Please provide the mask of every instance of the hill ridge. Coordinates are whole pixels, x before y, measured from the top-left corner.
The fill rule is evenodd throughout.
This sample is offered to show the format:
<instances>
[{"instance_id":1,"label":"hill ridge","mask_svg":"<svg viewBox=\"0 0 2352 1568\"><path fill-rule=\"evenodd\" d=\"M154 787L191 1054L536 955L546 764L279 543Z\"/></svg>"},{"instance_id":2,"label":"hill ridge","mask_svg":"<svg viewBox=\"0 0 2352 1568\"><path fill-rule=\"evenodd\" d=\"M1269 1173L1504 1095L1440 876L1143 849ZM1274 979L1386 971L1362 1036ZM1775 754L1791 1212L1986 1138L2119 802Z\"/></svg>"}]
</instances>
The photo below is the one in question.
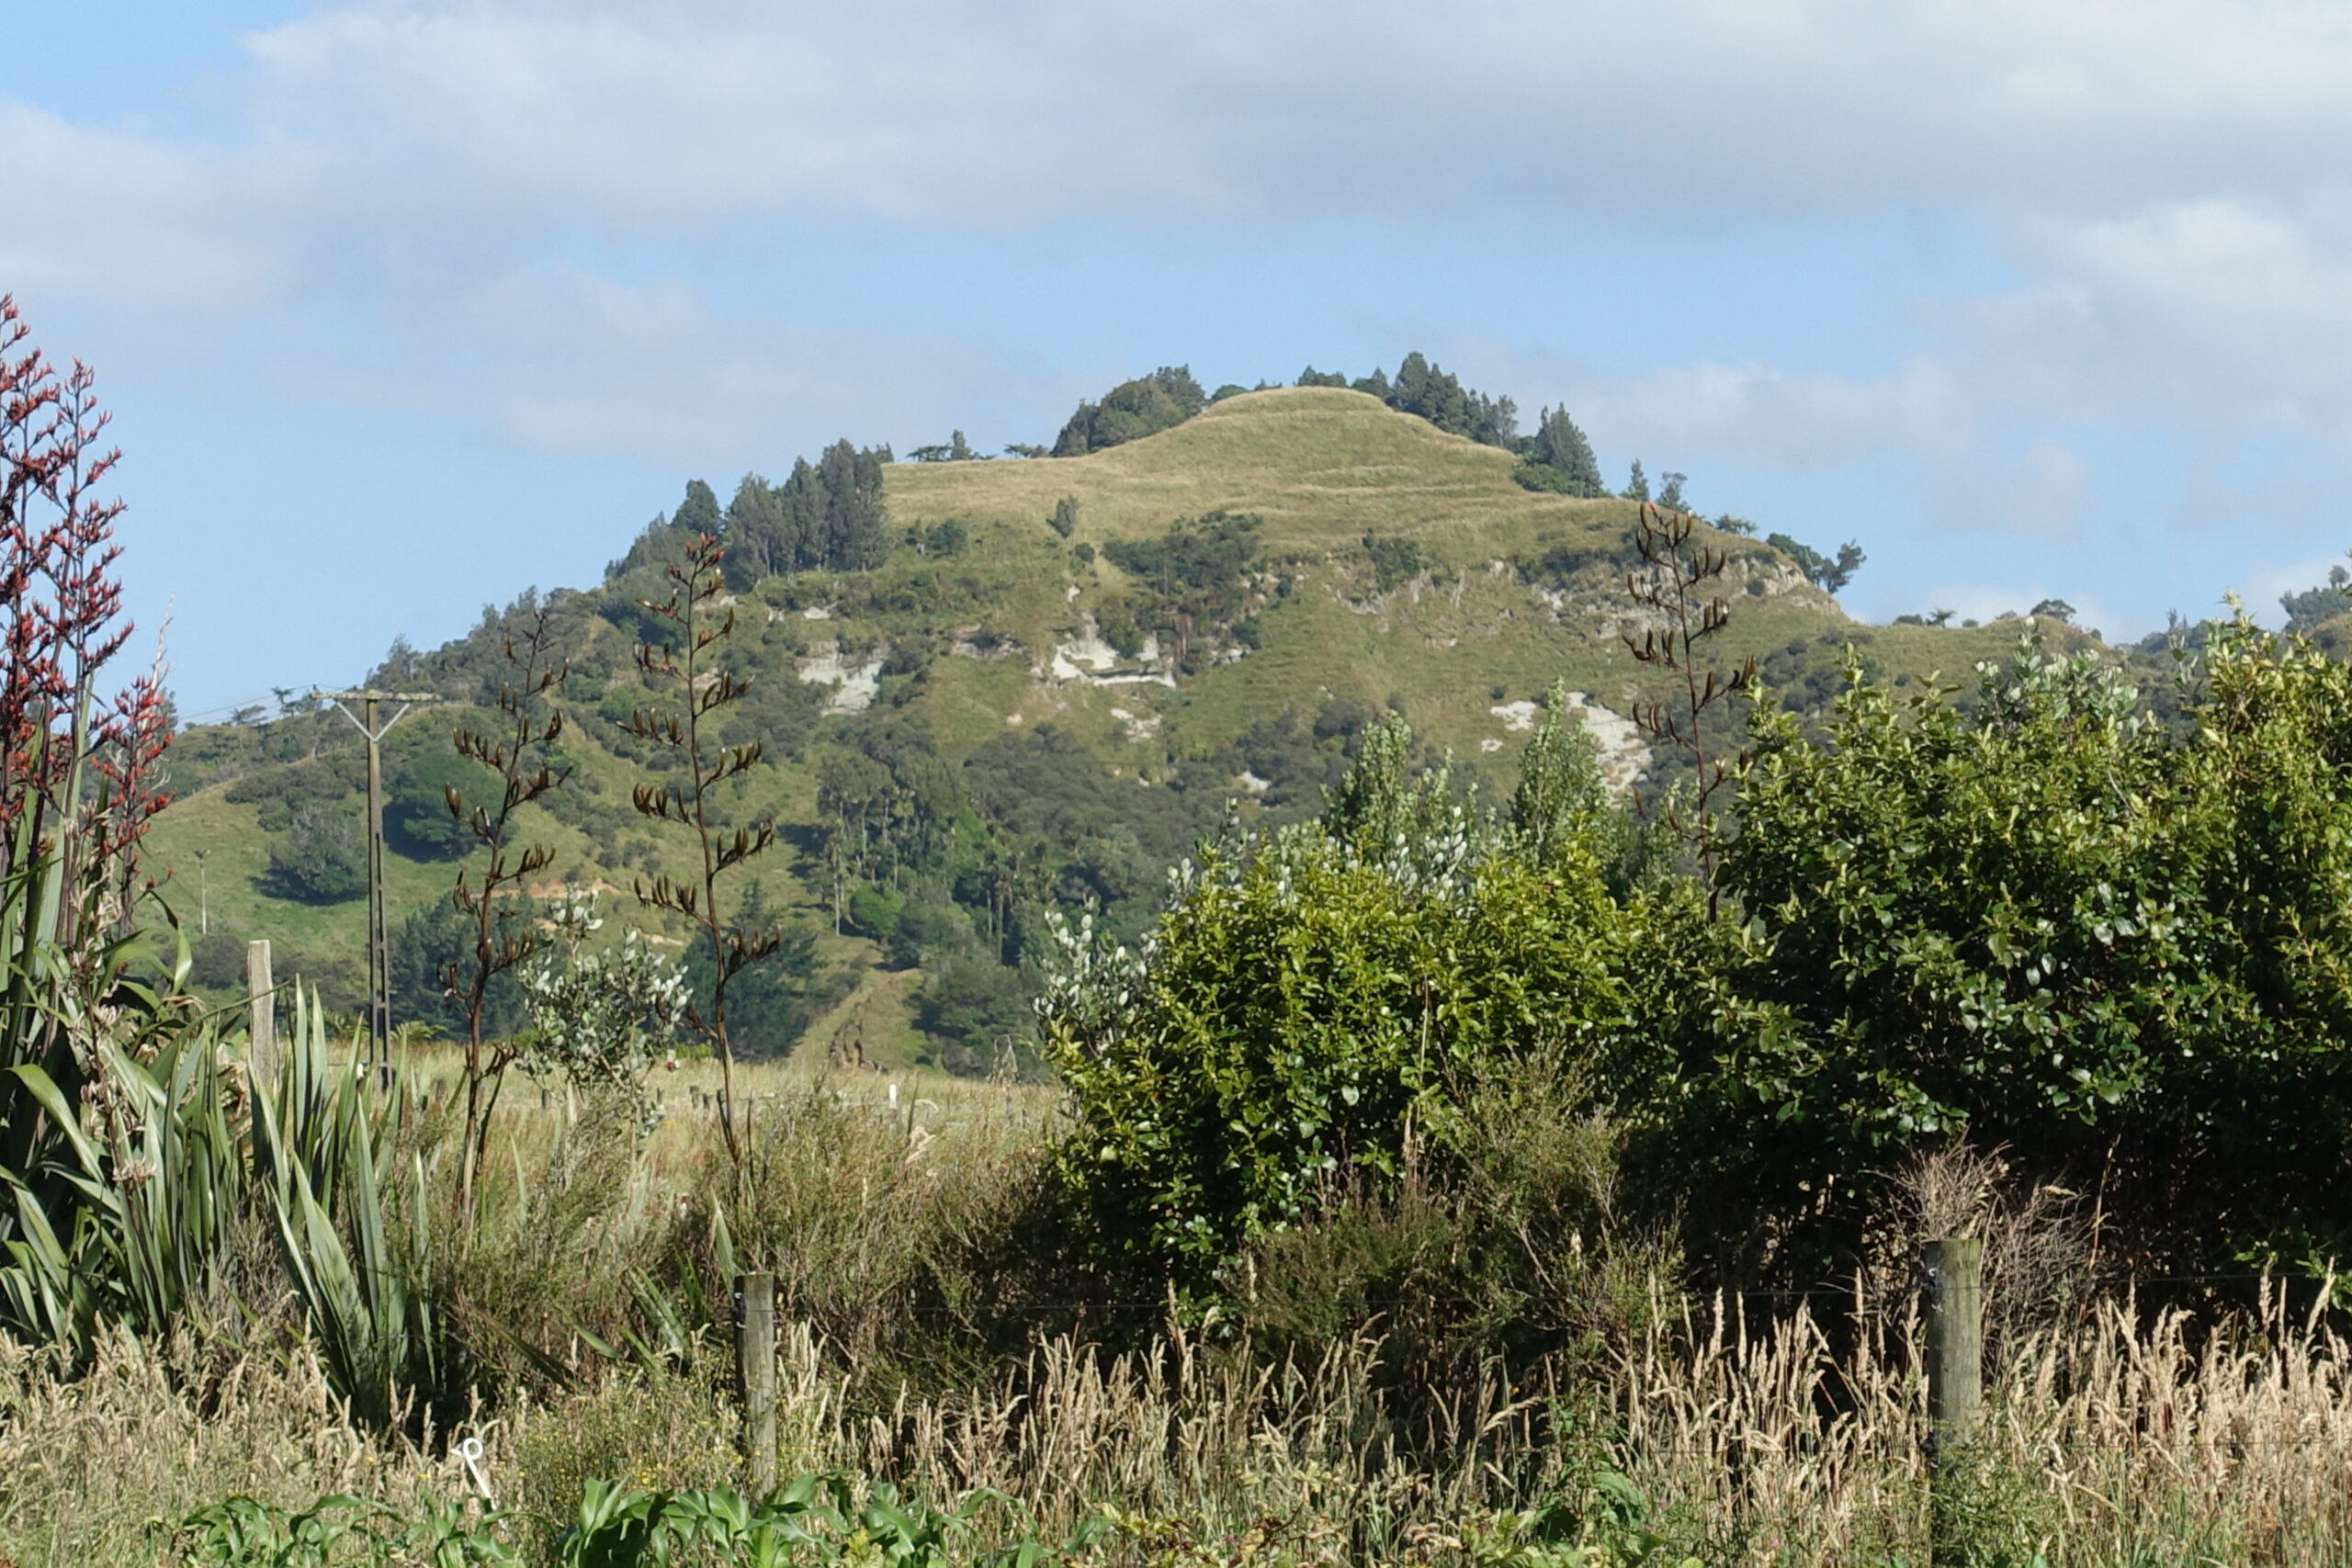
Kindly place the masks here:
<instances>
[{"instance_id":1,"label":"hill ridge","mask_svg":"<svg viewBox=\"0 0 2352 1568\"><path fill-rule=\"evenodd\" d=\"M1563 680L1622 784L1650 773L1627 716L1658 685L1617 640L1641 618L1623 590L1636 503L1531 491L1513 482L1515 458L1350 389L1303 387L1233 395L1170 429L1075 457L884 464L888 550L871 570L774 575L735 589L738 657L752 693L725 717L730 742L760 739L769 757L728 803L733 818L774 817L788 843L761 872L763 904L809 933L808 967L766 1003L764 1049L783 1049L875 970L920 976L886 988L896 1010L865 1032L876 1059L985 1067L1021 1029L1048 910L1091 903L1117 929L1140 932L1166 865L1237 809L1245 820L1283 820L1317 810L1365 723L1390 708L1499 793L1544 694ZM202 878L207 904L200 976L237 984L219 935L271 935L348 999L360 905L301 885L300 857L335 854L329 829L356 812L345 741L317 714L292 713L262 726L193 728L178 754L188 796L160 819L152 842L178 897ZM684 846L628 807L649 760L616 723L649 700L628 651L661 578L655 534L602 586L559 593L573 669L560 691L575 783L526 825L556 850L556 874L620 885L675 863ZM1769 544L1713 530L1734 612L1716 650L1726 665L1753 655L1801 702L1826 697L1838 648L1854 638L1888 669L1957 668L2002 651L2009 631L1858 626ZM390 872L393 918L411 953L405 1015L435 1009L426 952L455 863L434 858L432 819L447 732L463 706L395 733L393 816L417 834L395 839ZM479 705L495 690L499 627L493 616L474 633L376 674ZM658 919L625 907L625 918L677 939Z\"/></svg>"}]
</instances>

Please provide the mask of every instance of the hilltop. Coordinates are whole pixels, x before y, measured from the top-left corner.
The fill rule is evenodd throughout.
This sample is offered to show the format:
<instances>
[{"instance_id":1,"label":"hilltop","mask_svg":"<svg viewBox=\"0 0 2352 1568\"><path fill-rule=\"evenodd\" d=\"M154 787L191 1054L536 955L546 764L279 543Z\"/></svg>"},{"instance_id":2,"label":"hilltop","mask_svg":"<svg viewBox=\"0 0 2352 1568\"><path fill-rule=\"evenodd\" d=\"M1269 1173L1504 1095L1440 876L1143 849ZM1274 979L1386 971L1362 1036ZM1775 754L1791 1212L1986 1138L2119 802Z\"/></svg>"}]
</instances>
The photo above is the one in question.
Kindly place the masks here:
<instances>
[{"instance_id":1,"label":"hilltop","mask_svg":"<svg viewBox=\"0 0 2352 1568\"><path fill-rule=\"evenodd\" d=\"M1627 716L1663 689L1623 649L1642 616L1624 591L1637 503L1532 490L1517 480L1522 455L1449 433L1362 390L1312 385L1227 395L1170 428L1077 457L872 463L862 564L768 574L738 585L733 657L754 682L729 739L761 740L766 759L727 803L733 820L773 817L786 840L761 865L756 913L786 918L800 939L747 1008L755 1051L828 1050L845 1059L985 1068L1021 1031L1047 909L1093 906L1116 928L1140 930L1169 863L1234 812L1246 820L1312 812L1365 722L1392 708L1490 793L1504 787L1552 683L1564 682L1618 786L1654 787L1674 762L1651 754ZM266 724L190 729L174 756L184 797L158 822L153 858L187 925L206 928L198 978L232 988L237 942L266 934L337 1001L356 1000L363 915L348 861L360 815L358 751L342 717L298 705ZM641 536L599 587L552 593L573 671L560 691L572 784L526 825L557 851L544 892L566 879L607 889L608 909L677 942L684 932L636 911L624 888L677 860L683 843L629 809L644 751L617 724L648 701L629 653L688 508ZM1725 667L1753 656L1792 707L1826 701L1846 645L1886 671L1957 676L2014 647L2018 627L1859 626L1783 548L1712 527L1733 619L1710 652ZM496 692L502 615L428 654L400 649L373 678L450 699L394 731L390 904L402 947L396 1017L434 1012L431 959L452 941L440 906L456 866L439 786L464 771L447 757L448 728ZM799 504L784 488L747 480L738 506Z\"/></svg>"}]
</instances>

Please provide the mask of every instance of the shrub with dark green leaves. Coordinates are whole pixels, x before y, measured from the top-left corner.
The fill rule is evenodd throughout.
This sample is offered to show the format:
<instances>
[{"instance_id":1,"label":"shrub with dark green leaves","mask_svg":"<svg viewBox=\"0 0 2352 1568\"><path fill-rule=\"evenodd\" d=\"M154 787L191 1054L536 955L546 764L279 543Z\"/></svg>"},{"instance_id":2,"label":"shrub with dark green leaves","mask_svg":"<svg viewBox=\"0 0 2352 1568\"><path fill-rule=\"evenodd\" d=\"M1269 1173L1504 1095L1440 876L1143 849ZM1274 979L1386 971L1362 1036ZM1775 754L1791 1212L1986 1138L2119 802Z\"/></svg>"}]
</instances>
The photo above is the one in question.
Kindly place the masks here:
<instances>
[{"instance_id":1,"label":"shrub with dark green leaves","mask_svg":"<svg viewBox=\"0 0 2352 1568\"><path fill-rule=\"evenodd\" d=\"M367 890L367 851L357 813L307 807L294 812L284 833L276 837L270 847L266 878L272 890L284 897L316 904L342 902L360 897Z\"/></svg>"},{"instance_id":2,"label":"shrub with dark green leaves","mask_svg":"<svg viewBox=\"0 0 2352 1568\"><path fill-rule=\"evenodd\" d=\"M1901 696L1854 670L1823 744L1775 704L1759 708L1720 886L1745 923L1707 923L1701 900L1682 898L1680 935L1663 935L1643 975L1668 1058L1628 1070L1662 1091L1651 1100L1678 1176L1694 1176L1719 1216L1804 1213L1815 1257L1847 1241L1861 1193L1906 1150L1963 1135L2044 1172L2104 1184L2109 1222L2184 1264L2300 1244L2333 1251L2352 1197L2352 669L2239 624L2215 630L2188 739L2177 740L2141 716L2131 692L2089 655L2053 660L2030 647L2007 668L1989 668L1973 716L1935 690Z\"/></svg>"},{"instance_id":3,"label":"shrub with dark green leaves","mask_svg":"<svg viewBox=\"0 0 2352 1568\"><path fill-rule=\"evenodd\" d=\"M1453 1112L1484 1073L1539 1050L1594 1055L1624 1018L1612 947L1616 920L1591 843L1600 794L1589 747L1565 746L1550 726L1510 823L1487 822L1453 797L1444 773L1410 776L1411 732L1396 719L1367 733L1361 756L1321 819L1211 849L1185 873L1143 954L1103 949L1085 925L1070 934L1042 1007L1046 1048L1069 1089L1080 1122L1062 1150L1062 1176L1093 1215L1098 1243L1110 1256L1168 1269L1186 1288L1207 1288L1238 1248L1345 1186L1393 1182L1407 1166L1409 1146Z\"/></svg>"}]
</instances>

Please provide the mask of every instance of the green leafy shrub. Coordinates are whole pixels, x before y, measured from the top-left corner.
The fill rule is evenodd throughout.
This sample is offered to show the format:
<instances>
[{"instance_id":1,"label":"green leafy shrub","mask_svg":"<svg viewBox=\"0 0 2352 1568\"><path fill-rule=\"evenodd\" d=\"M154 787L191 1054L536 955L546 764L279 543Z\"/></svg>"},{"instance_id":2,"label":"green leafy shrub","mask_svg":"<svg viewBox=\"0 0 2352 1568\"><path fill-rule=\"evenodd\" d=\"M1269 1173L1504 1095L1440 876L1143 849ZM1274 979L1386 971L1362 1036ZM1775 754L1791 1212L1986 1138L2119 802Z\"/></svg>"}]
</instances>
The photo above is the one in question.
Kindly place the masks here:
<instances>
[{"instance_id":1,"label":"green leafy shrub","mask_svg":"<svg viewBox=\"0 0 2352 1568\"><path fill-rule=\"evenodd\" d=\"M437 743L402 748L395 756L386 791L385 819L387 833L403 852L421 859L456 859L473 849L475 840L466 821L449 809L447 793L453 787L469 795L480 793L486 775L479 763Z\"/></svg>"},{"instance_id":2,"label":"green leafy shrub","mask_svg":"<svg viewBox=\"0 0 2352 1568\"><path fill-rule=\"evenodd\" d=\"M1932 689L1900 696L1852 668L1824 744L1806 740L1792 715L1759 709L1721 882L1744 924L1712 927L1686 896L1682 935L1661 938L1646 992L1671 1059L1628 1074L1663 1090L1652 1103L1669 1131L1666 1168L1696 1180L1736 1229L1758 1210L1804 1214L1810 1257L1849 1244L1855 1213L1894 1154L1966 1135L1981 1147L2006 1146L2031 1169L2103 1185L2109 1222L2183 1263L2308 1239L2315 1251L2334 1250L2352 1189L2345 1128L2352 1100L2352 670L2240 624L2213 637L2190 735L2178 741L2142 717L2132 692L2088 656L2055 660L2029 647L2007 667L1987 667L1973 716Z\"/></svg>"},{"instance_id":3,"label":"green leafy shrub","mask_svg":"<svg viewBox=\"0 0 2352 1568\"><path fill-rule=\"evenodd\" d=\"M344 902L360 897L367 889L367 852L357 812L306 807L292 812L284 833L270 845L266 879L272 889L284 897L313 904Z\"/></svg>"},{"instance_id":4,"label":"green leafy shrub","mask_svg":"<svg viewBox=\"0 0 2352 1568\"><path fill-rule=\"evenodd\" d=\"M1432 564L1415 541L1396 536L1367 533L1362 541L1374 567L1376 588L1385 594L1411 580Z\"/></svg>"},{"instance_id":5,"label":"green leafy shrub","mask_svg":"<svg viewBox=\"0 0 2352 1568\"><path fill-rule=\"evenodd\" d=\"M1623 1000L1613 976L1613 914L1583 821L1597 795L1589 752L1560 757L1586 781L1583 790L1522 790L1526 818L1505 828L1483 822L1452 798L1444 773L1410 778L1411 732L1395 719L1366 734L1362 753L1321 820L1212 848L1187 871L1143 954L1096 942L1089 921L1065 932L1064 960L1041 1005L1046 1050L1069 1086L1080 1122L1061 1154L1064 1178L1091 1210L1105 1254L1168 1268L1189 1288L1206 1287L1242 1246L1352 1182L1386 1183L1403 1174L1412 1144L1453 1115L1481 1073L1548 1047L1591 1054L1623 1021ZM1560 811L1555 831L1535 832L1533 813Z\"/></svg>"},{"instance_id":6,"label":"green leafy shrub","mask_svg":"<svg viewBox=\"0 0 2352 1568\"><path fill-rule=\"evenodd\" d=\"M299 1512L241 1495L193 1511L170 1534L171 1561L195 1568L404 1568L411 1563L438 1568L519 1568L524 1559L497 1533L503 1520L464 1505L427 1505L412 1517L356 1497L338 1494Z\"/></svg>"}]
</instances>

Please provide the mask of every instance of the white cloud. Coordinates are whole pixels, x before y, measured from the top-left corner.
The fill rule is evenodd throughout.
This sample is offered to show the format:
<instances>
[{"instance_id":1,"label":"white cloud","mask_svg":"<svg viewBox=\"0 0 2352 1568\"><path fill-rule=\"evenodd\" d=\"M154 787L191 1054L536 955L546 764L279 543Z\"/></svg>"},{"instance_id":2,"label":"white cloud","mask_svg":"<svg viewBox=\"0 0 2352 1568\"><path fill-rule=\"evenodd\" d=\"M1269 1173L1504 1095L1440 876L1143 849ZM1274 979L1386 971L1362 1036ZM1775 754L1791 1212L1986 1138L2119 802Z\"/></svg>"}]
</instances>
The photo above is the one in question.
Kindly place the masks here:
<instances>
[{"instance_id":1,"label":"white cloud","mask_svg":"<svg viewBox=\"0 0 2352 1568\"><path fill-rule=\"evenodd\" d=\"M293 279L285 250L254 232L240 217L248 206L245 177L253 161L219 159L143 137L76 126L39 107L0 98L0 166L7 172L9 217L0 228L0 276L16 288L163 307L205 304L234 310L280 296Z\"/></svg>"},{"instance_id":2,"label":"white cloud","mask_svg":"<svg viewBox=\"0 0 2352 1568\"><path fill-rule=\"evenodd\" d=\"M1452 6L1226 0L1113 7L1052 0L625 5L616 0L355 0L250 36L247 68L217 84L221 137L173 183L197 200L225 179L229 224L295 175L305 215L366 227L464 221L500 231L586 224L633 239L825 212L995 230L1104 218L1261 226L1329 218L1398 222L1532 220L1708 231L1739 220L1812 220L1914 206L2084 218L2260 194L2286 202L2340 187L2352 134L2352 12L2216 0L2002 0L1976 6L1891 6L1853 0L1683 0L1569 7L1522 0ZM118 163L153 152L120 137L83 151Z\"/></svg>"},{"instance_id":3,"label":"white cloud","mask_svg":"<svg viewBox=\"0 0 2352 1568\"><path fill-rule=\"evenodd\" d=\"M358 164L464 165L456 200L495 192L635 226L808 206L988 226L1127 212L1216 217L1549 215L1711 224L1728 213L1806 216L1919 200L2004 208L2131 208L2192 195L2335 185L2351 128L2352 17L2303 5L2184 0L2009 0L1973 6L1709 0L1568 7L1521 0L1454 6L1224 0L1125 7L1029 0L983 6L918 0L794 6L381 2L351 4L254 36L249 101L258 127L337 141Z\"/></svg>"},{"instance_id":4,"label":"white cloud","mask_svg":"<svg viewBox=\"0 0 2352 1568\"><path fill-rule=\"evenodd\" d=\"M1066 0L829 0L786 8L750 0L345 0L248 39L246 65L209 84L210 138L176 143L0 101L0 152L17 211L68 215L0 231L0 276L24 290L105 303L188 370L366 407L445 412L491 440L544 452L616 451L695 463L782 426L876 430L1045 396L1046 369L972 335L828 318L823 302L720 299L707 269L758 261L809 223L1003 235L1088 223L1250 242L1329 220L1413 234L1519 231L1715 235L1728 254L1750 227L1928 212L1993 250L2016 274L1998 289L1915 297L1884 313L1883 369L1845 372L1702 356L1601 373L1557 357L1484 384L1561 394L1620 452L1806 472L1907 465L1929 525L2064 536L2098 505L2098 475L2063 431L1987 433L2023 415L2064 426L2148 418L2224 446L2239 433L2281 427L2341 443L2352 424L2352 12L2279 0L2025 0L1894 7L1855 0L1676 0L1571 6L1509 0L1434 8L1396 0L1195 0L1114 7ZM638 276L575 259L608 252L662 258Z\"/></svg>"},{"instance_id":5,"label":"white cloud","mask_svg":"<svg viewBox=\"0 0 2352 1568\"><path fill-rule=\"evenodd\" d=\"M1975 411L1945 367L1915 358L1883 376L1847 377L1825 372L1795 374L1768 365L1708 363L1664 367L1614 378L1583 370L1561 383L1562 399L1614 448L1656 454L1704 453L1718 462L1769 463L1800 472L1891 457L1955 457L1967 446Z\"/></svg>"}]
</instances>

